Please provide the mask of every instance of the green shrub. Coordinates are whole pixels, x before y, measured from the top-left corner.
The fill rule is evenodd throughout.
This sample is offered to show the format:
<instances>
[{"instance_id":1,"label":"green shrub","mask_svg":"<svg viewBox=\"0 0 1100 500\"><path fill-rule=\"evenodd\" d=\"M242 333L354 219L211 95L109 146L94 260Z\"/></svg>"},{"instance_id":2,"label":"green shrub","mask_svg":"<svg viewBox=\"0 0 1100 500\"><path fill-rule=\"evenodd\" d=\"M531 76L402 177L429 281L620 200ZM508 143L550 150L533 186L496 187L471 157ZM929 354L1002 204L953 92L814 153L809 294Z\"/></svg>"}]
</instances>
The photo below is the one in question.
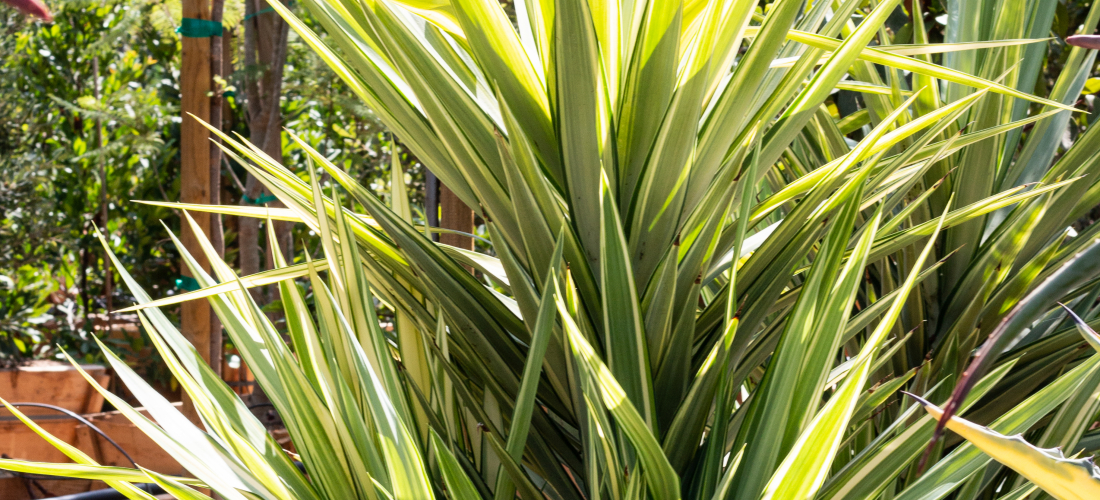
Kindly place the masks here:
<instances>
[{"instance_id":1,"label":"green shrub","mask_svg":"<svg viewBox=\"0 0 1100 500\"><path fill-rule=\"evenodd\" d=\"M131 482L156 481L180 498L207 498L185 485L200 485L227 499L524 498L862 499L1023 498L1039 487L1059 498L1096 498L1100 475L1088 460L1069 460L1006 435L1020 434L1039 447L1089 454L1100 445L1091 426L1100 410L1100 357L1094 356L1100 226L1079 222L1100 199L1100 132L1072 112L1095 60L1095 52L1069 47L1047 98L1031 96L1045 60L1057 2L948 2L965 12L947 18L947 43L929 45L921 12L913 12L912 45L892 45L885 26L901 1L774 2L761 12L753 0L662 2L517 0L508 12L492 0L367 2L303 1L328 34L328 46L278 2L274 7L417 158L481 216L492 243L492 256L433 243L409 206L403 182L392 182L387 204L300 140L307 162L292 172L249 145L225 135L226 148L288 208L177 207L300 222L320 236L321 249L243 279L208 249L212 276L184 255L204 290L154 301L124 272L147 330L201 416L205 430L192 425L111 353L106 356L156 424L108 393L104 395L183 464L196 478L170 478L148 471L101 467L58 442L80 466L1 461L10 470L103 478L138 499ZM205 296L286 424L298 454L284 453L157 307ZM278 282L290 346L244 289ZM840 117L836 90L860 93L863 110ZM944 404L952 432L935 440L937 409L923 400ZM393 332L379 327L378 305L394 314ZM1083 26L1090 32L1100 14L1094 3ZM1075 327L1058 300L1083 319ZM307 282L311 303L293 280Z\"/></svg>"}]
</instances>

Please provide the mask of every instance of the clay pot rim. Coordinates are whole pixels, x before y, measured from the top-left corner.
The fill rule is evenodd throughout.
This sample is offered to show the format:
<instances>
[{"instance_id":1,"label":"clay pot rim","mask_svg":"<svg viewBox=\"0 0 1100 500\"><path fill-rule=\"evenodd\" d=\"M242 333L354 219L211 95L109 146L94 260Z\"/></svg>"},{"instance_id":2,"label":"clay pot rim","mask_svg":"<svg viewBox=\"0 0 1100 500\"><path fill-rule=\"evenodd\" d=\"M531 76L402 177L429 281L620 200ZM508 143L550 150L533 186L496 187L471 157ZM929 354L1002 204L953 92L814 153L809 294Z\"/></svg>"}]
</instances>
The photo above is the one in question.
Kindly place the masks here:
<instances>
[{"instance_id":1,"label":"clay pot rim","mask_svg":"<svg viewBox=\"0 0 1100 500\"><path fill-rule=\"evenodd\" d=\"M70 363L51 360L32 360L28 363L16 366L4 368L0 368L0 373L7 372L25 372L40 373L59 372L76 370ZM106 371L106 366L99 364L80 364L79 366L86 371Z\"/></svg>"}]
</instances>

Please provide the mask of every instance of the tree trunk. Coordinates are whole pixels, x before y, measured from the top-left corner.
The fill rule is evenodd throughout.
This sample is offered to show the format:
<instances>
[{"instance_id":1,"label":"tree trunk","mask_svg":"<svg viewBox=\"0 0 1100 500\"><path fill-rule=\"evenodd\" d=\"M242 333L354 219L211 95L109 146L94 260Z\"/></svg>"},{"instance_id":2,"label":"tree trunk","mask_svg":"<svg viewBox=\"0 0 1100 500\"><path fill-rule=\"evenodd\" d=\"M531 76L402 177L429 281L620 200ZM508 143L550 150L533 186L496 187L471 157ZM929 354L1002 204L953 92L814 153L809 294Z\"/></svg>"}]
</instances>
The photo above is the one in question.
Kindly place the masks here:
<instances>
[{"instance_id":1,"label":"tree trunk","mask_svg":"<svg viewBox=\"0 0 1100 500\"><path fill-rule=\"evenodd\" d=\"M260 68L259 77L253 71L246 75L245 88L247 99L246 115L249 129L249 141L278 163L282 163L281 130L282 122L280 102L283 71L286 60L289 27L278 14L270 10L262 12L267 6L266 0L246 0L246 16L244 34L244 62L246 68ZM260 272L260 219L243 217L238 219L239 229L238 237L240 268L242 276ZM245 194L241 201L242 205L251 205L262 196L263 185L250 173L245 182ZM278 244L284 255L290 260L291 224L286 222L276 222L275 229ZM269 400L257 385L247 399L252 404L262 404ZM252 298L262 305L265 301L259 288L252 288ZM267 268L273 267L273 258L268 247L265 257ZM267 293L272 300L277 293L277 287L271 285ZM269 202L270 206L284 206L278 202Z\"/></svg>"},{"instance_id":2,"label":"tree trunk","mask_svg":"<svg viewBox=\"0 0 1100 500\"><path fill-rule=\"evenodd\" d=\"M216 136L210 144L209 176L210 204L221 205L221 171L222 151L218 145L221 141ZM216 374L221 377L224 340L220 320L216 315L210 314L210 364ZM212 78L224 80L225 70L224 65L226 44L222 35L210 38L210 62ZM223 131L223 86L215 84L216 87L210 98L210 124ZM224 257L224 236L220 214L210 214L210 230L209 237L213 246L219 257ZM224 8L224 0L211 0L211 20L220 24L223 18Z\"/></svg>"},{"instance_id":3,"label":"tree trunk","mask_svg":"<svg viewBox=\"0 0 1100 500\"><path fill-rule=\"evenodd\" d=\"M258 77L253 73L246 77L247 115L250 134L249 140L277 162L282 162L281 136L282 119L280 104L282 77L286 59L288 26L277 13L270 11L260 13L267 6L263 0L246 0L246 10L244 56L246 67L257 67L262 69ZM260 219L242 218L239 222L240 269L243 276L260 272ZM248 206L261 197L263 187L254 176L248 175L245 186L245 196L241 203ZM280 222L275 227L280 248L289 259L290 235L290 223ZM261 303L259 290L253 289L253 297ZM269 251L265 259L270 267L272 260ZM272 202L272 206L282 206L281 202Z\"/></svg>"}]
</instances>

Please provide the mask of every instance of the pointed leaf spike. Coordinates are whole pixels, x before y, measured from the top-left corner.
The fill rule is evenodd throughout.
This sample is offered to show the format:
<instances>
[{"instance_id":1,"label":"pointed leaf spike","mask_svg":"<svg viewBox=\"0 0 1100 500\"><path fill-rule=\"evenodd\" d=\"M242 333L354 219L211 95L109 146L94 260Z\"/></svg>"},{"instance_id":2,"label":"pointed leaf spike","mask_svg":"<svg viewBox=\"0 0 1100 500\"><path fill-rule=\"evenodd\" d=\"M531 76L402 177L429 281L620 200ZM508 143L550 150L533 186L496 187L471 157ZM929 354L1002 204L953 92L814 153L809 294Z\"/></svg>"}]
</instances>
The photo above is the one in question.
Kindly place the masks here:
<instances>
[{"instance_id":1,"label":"pointed leaf spike","mask_svg":"<svg viewBox=\"0 0 1100 500\"><path fill-rule=\"evenodd\" d=\"M1064 309L1072 319L1077 329L1088 343L1097 351L1100 352L1100 336L1081 318L1071 309L1059 301L1058 305Z\"/></svg>"}]
</instances>

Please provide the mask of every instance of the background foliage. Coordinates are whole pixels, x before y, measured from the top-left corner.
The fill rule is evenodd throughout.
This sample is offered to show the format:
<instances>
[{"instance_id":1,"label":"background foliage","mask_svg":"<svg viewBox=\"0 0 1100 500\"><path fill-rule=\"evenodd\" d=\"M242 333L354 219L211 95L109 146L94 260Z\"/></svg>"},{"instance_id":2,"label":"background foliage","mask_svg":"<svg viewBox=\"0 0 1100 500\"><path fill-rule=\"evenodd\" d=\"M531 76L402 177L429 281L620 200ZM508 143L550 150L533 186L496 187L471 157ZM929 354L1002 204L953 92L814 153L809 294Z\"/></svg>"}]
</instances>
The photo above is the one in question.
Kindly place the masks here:
<instances>
[{"instance_id":1,"label":"background foliage","mask_svg":"<svg viewBox=\"0 0 1100 500\"><path fill-rule=\"evenodd\" d=\"M178 252L162 232L161 221L178 229L178 214L169 209L134 203L130 200L174 200L178 198L179 85L178 1L120 0L100 2L66 0L50 3L56 22L49 26L6 8L0 8L0 307L0 363L9 364L32 358L57 356L55 344L85 356L87 361L101 360L88 333L88 324L102 323L106 306L103 251L90 235L93 224L107 230L114 250L147 290L174 294L180 273ZM389 139L373 117L293 34L284 85L284 123L337 163L360 176L366 184L385 189L388 183L389 149L383 146ZM228 99L226 124L234 131L248 136L243 107L242 77L252 70L237 58L226 84L236 94ZM242 194L236 179L244 179L244 168L223 171L223 202L238 203ZM225 21L233 29L239 46L243 2L227 2ZM101 163L106 168L108 221L101 216ZM138 351L147 345L147 338L122 343L112 338L112 346ZM115 309L131 301L125 288L113 287ZM93 59L99 59L101 96L95 100ZM418 168L411 168L407 181L419 188L424 176ZM228 220L229 259L234 258L233 220ZM286 142L286 157L300 160L301 152ZM96 119L102 123L103 149L95 141ZM312 238L307 232L296 235L296 240Z\"/></svg>"}]
</instances>

